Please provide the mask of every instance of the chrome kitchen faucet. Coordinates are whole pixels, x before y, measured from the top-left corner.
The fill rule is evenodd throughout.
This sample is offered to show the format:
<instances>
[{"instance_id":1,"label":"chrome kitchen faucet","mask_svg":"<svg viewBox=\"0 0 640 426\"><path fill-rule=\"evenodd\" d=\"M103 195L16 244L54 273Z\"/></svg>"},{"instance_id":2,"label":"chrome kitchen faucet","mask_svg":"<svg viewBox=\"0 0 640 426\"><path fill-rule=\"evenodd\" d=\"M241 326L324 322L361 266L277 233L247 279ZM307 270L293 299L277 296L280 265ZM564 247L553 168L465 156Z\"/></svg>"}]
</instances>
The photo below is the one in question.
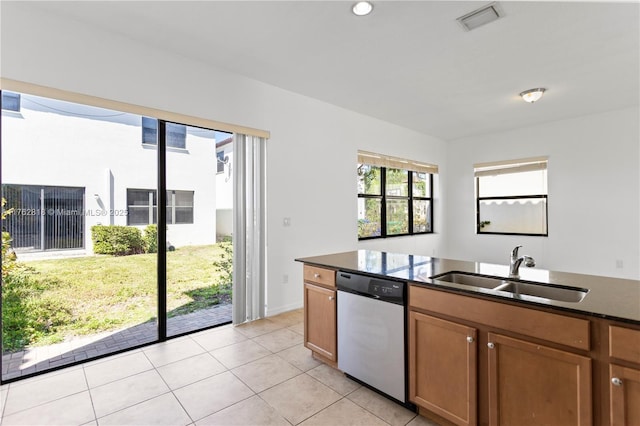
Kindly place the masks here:
<instances>
[{"instance_id":1,"label":"chrome kitchen faucet","mask_svg":"<svg viewBox=\"0 0 640 426\"><path fill-rule=\"evenodd\" d=\"M519 269L523 261L526 267L535 267L535 259L527 255L525 255L518 257L518 250L523 246L517 246L511 251L510 261L510 265L509 278L519 278Z\"/></svg>"}]
</instances>

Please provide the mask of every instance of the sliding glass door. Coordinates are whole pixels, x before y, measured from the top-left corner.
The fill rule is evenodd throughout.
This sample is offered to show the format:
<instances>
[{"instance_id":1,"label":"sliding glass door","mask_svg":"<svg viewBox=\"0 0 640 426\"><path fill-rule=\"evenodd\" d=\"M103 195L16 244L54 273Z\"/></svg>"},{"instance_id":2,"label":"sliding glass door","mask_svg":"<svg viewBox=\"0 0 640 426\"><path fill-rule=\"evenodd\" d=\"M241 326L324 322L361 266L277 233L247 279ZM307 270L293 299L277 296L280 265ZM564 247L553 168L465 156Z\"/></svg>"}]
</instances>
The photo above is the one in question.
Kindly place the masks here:
<instances>
[{"instance_id":1,"label":"sliding glass door","mask_svg":"<svg viewBox=\"0 0 640 426\"><path fill-rule=\"evenodd\" d=\"M166 123L166 193L166 294L167 336L174 336L217 325L231 321L232 251L231 244L232 215L222 209L231 207L233 194L229 158L232 154L231 134L173 123Z\"/></svg>"},{"instance_id":2,"label":"sliding glass door","mask_svg":"<svg viewBox=\"0 0 640 426\"><path fill-rule=\"evenodd\" d=\"M137 115L30 95L3 91L0 144L2 158L2 381L12 380L136 347L181 334L230 322L233 267L232 233L233 217L232 134Z\"/></svg>"}]
</instances>

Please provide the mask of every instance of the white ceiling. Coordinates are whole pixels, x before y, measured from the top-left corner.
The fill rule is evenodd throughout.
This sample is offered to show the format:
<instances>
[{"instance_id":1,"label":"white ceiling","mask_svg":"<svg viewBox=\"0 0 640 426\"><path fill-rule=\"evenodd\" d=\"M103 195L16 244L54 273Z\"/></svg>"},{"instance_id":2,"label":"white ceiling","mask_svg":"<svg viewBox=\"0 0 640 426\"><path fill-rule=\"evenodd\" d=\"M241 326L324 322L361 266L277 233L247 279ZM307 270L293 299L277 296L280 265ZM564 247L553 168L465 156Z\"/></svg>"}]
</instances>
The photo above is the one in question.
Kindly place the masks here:
<instances>
[{"instance_id":1,"label":"white ceiling","mask_svg":"<svg viewBox=\"0 0 640 426\"><path fill-rule=\"evenodd\" d=\"M497 21L466 33L455 19L487 3L468 1L374 1L374 12L366 17L357 17L350 12L352 1L194 1L110 2L54 2L32 3L32 7L44 7L50 12L63 14L144 43L235 72L257 80L447 140L638 105L640 97L640 2L536 2L502 1L498 3L505 16ZM535 87L549 89L542 100L535 104L527 104L518 97L519 92Z\"/></svg>"}]
</instances>

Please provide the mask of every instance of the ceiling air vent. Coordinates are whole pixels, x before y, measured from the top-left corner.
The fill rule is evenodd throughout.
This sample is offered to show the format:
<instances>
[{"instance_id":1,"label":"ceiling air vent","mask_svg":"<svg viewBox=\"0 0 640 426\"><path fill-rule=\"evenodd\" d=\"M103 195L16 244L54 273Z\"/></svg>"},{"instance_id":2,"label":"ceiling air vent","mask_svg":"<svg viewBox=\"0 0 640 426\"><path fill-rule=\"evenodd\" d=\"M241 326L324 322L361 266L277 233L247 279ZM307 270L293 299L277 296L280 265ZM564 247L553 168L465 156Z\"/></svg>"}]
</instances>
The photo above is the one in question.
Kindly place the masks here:
<instances>
[{"instance_id":1,"label":"ceiling air vent","mask_svg":"<svg viewBox=\"0 0 640 426\"><path fill-rule=\"evenodd\" d=\"M484 6L461 17L457 18L458 21L466 31L470 31L481 26L494 21L503 16L499 9L498 4L494 2Z\"/></svg>"}]
</instances>

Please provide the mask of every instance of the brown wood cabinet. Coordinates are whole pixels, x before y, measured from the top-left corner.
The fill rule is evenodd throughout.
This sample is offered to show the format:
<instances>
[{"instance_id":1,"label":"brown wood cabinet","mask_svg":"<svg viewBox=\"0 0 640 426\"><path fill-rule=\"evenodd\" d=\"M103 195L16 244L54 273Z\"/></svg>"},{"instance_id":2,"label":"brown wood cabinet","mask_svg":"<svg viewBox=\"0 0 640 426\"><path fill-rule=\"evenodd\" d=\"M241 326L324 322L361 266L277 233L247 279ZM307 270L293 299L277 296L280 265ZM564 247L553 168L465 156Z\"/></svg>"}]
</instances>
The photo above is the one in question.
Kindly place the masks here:
<instances>
[{"instance_id":1,"label":"brown wood cabinet","mask_svg":"<svg viewBox=\"0 0 640 426\"><path fill-rule=\"evenodd\" d=\"M457 425L489 424L494 425L592 425L592 360L583 354L590 349L590 321L512 305L415 286L409 288L409 360L410 401L423 408Z\"/></svg>"},{"instance_id":2,"label":"brown wood cabinet","mask_svg":"<svg viewBox=\"0 0 640 426\"><path fill-rule=\"evenodd\" d=\"M335 271L311 266L304 264L304 345L314 353L320 359L334 366L337 362L337 325L336 318L337 312L335 282Z\"/></svg>"},{"instance_id":3,"label":"brown wood cabinet","mask_svg":"<svg viewBox=\"0 0 640 426\"><path fill-rule=\"evenodd\" d=\"M610 420L612 426L640 426L640 331L612 325L609 329L609 353L610 357L609 374Z\"/></svg>"},{"instance_id":4,"label":"brown wood cabinet","mask_svg":"<svg viewBox=\"0 0 640 426\"><path fill-rule=\"evenodd\" d=\"M410 377L409 398L415 403L450 421L460 425L474 425L477 421L477 382L477 329L412 311L409 315L409 347L413 348L409 353L409 373Z\"/></svg>"},{"instance_id":5,"label":"brown wood cabinet","mask_svg":"<svg viewBox=\"0 0 640 426\"><path fill-rule=\"evenodd\" d=\"M614 364L610 364L610 420L612 426L636 426L640 425L640 370L621 366Z\"/></svg>"},{"instance_id":6,"label":"brown wood cabinet","mask_svg":"<svg viewBox=\"0 0 640 426\"><path fill-rule=\"evenodd\" d=\"M590 425L592 421L591 359L580 355L488 332L488 362L489 425L513 425L526 426L549 425Z\"/></svg>"}]
</instances>

